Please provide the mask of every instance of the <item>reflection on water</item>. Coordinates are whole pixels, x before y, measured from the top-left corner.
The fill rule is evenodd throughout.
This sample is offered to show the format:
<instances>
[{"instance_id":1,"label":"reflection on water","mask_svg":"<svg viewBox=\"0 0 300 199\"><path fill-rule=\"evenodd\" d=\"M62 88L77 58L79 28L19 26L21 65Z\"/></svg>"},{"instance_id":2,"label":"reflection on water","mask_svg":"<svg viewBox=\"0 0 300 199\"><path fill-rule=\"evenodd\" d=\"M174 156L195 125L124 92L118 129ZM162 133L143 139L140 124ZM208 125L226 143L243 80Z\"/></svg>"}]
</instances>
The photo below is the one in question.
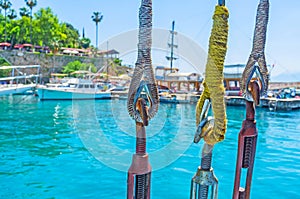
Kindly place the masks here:
<instances>
[{"instance_id":1,"label":"reflection on water","mask_svg":"<svg viewBox=\"0 0 300 199\"><path fill-rule=\"evenodd\" d=\"M34 97L12 96L0 98L0 185L1 189L0 198L125 198L126 192L126 173L109 167L107 162L126 170L131 161L131 155L135 149L135 124L128 115L126 108L126 101L119 100L89 101L50 101L40 102ZM161 104L157 116L152 120L147 128L147 150L150 154L150 160L155 170L152 175L152 198L189 198L190 181L200 162L199 153L203 144L192 144L195 128L195 105L183 104ZM300 198L297 186L300 186L300 162L299 125L300 111L286 112L270 112L265 109L258 109L256 114L258 133L258 143L253 178L251 198ZM213 164L215 173L219 180L219 198L231 198L232 193L236 159L237 139L245 113L244 107L227 107L228 127L225 140L214 147ZM120 155L125 159L120 159Z\"/></svg>"}]
</instances>

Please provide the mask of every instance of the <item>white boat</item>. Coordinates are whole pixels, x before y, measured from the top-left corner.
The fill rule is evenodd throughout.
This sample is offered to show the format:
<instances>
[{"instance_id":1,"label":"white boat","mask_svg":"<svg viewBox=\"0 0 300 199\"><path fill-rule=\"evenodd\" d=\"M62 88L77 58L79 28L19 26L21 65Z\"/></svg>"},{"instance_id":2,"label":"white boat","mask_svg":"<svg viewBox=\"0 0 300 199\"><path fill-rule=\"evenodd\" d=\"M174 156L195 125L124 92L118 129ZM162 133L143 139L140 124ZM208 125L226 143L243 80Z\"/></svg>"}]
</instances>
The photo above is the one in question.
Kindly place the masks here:
<instances>
[{"instance_id":1,"label":"white boat","mask_svg":"<svg viewBox=\"0 0 300 199\"><path fill-rule=\"evenodd\" d=\"M107 89L105 84L101 83L94 83L90 80L74 78L70 79L65 83L59 84L48 84L45 86L41 86L41 85L37 87L37 92L40 99L41 100L82 100L103 99L110 99L111 97L111 93L110 91L106 91Z\"/></svg>"},{"instance_id":2,"label":"white boat","mask_svg":"<svg viewBox=\"0 0 300 199\"><path fill-rule=\"evenodd\" d=\"M0 77L0 96L7 95L14 95L18 94L20 95L33 94L33 91L37 84L33 82L38 82L38 78L40 77L39 71L41 66L37 65L27 65L23 66L0 66L0 71L4 70L8 70L11 74L5 77ZM37 74L31 74L35 69L36 73Z\"/></svg>"}]
</instances>

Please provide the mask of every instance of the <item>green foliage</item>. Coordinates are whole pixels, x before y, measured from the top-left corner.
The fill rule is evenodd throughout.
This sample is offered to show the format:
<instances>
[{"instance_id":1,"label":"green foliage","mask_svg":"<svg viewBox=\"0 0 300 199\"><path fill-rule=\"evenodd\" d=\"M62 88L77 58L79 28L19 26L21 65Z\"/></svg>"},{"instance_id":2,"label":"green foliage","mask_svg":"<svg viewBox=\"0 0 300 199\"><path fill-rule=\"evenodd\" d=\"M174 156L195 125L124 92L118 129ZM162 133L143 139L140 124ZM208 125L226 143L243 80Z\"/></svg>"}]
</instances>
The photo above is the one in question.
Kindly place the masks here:
<instances>
[{"instance_id":1,"label":"green foliage","mask_svg":"<svg viewBox=\"0 0 300 199\"><path fill-rule=\"evenodd\" d=\"M119 65L117 66L122 66L122 60L118 58L114 58L114 61L113 59L114 64Z\"/></svg>"},{"instance_id":2,"label":"green foliage","mask_svg":"<svg viewBox=\"0 0 300 199\"><path fill-rule=\"evenodd\" d=\"M62 72L70 75L72 73L76 71L89 71L94 73L98 70L96 68L93 64L81 63L80 61L76 60L77 61L69 62L65 67L64 65L63 70Z\"/></svg>"},{"instance_id":3,"label":"green foliage","mask_svg":"<svg viewBox=\"0 0 300 199\"><path fill-rule=\"evenodd\" d=\"M26 17L30 17L30 11L25 7L23 7L19 9L20 12L19 13L21 17L26 16Z\"/></svg>"},{"instance_id":4,"label":"green foliage","mask_svg":"<svg viewBox=\"0 0 300 199\"><path fill-rule=\"evenodd\" d=\"M0 66L9 66L10 64L4 59L0 57Z\"/></svg>"},{"instance_id":5,"label":"green foliage","mask_svg":"<svg viewBox=\"0 0 300 199\"><path fill-rule=\"evenodd\" d=\"M100 13L102 12L93 12L92 19L96 24L96 25L102 21L103 17L104 16Z\"/></svg>"},{"instance_id":6,"label":"green foliage","mask_svg":"<svg viewBox=\"0 0 300 199\"><path fill-rule=\"evenodd\" d=\"M37 5L37 1L35 0L25 0L26 5L31 9Z\"/></svg>"},{"instance_id":7,"label":"green foliage","mask_svg":"<svg viewBox=\"0 0 300 199\"><path fill-rule=\"evenodd\" d=\"M79 31L71 24L59 21L58 17L52 12L51 8L42 8L38 10L34 13L32 13L32 22L31 20L31 14L32 8L36 5L37 1L33 1L27 0L24 7L20 8L19 13L19 18L15 18L17 11L7 9L7 21L4 17L4 13L0 14L0 42L5 42L5 27L6 27L7 36L6 37L8 42L12 43L13 45L18 43L22 44L31 42L33 45L48 46L53 50L58 51L61 47L82 48L88 48L91 42L89 38L80 38ZM32 42L30 39L30 25L32 23ZM0 3L9 2L8 0L0 0ZM5 20L7 25L5 26Z\"/></svg>"},{"instance_id":8,"label":"green foliage","mask_svg":"<svg viewBox=\"0 0 300 199\"><path fill-rule=\"evenodd\" d=\"M11 20L15 19L17 16L17 14L15 10L14 9L10 9L8 14L7 17Z\"/></svg>"},{"instance_id":9,"label":"green foliage","mask_svg":"<svg viewBox=\"0 0 300 199\"><path fill-rule=\"evenodd\" d=\"M80 43L81 47L86 49L87 48L90 46L91 40L88 38L82 38L80 41Z\"/></svg>"},{"instance_id":10,"label":"green foliage","mask_svg":"<svg viewBox=\"0 0 300 199\"><path fill-rule=\"evenodd\" d=\"M3 70L0 70L0 77L5 77L10 76L12 69L7 69ZM0 67L3 66L9 66L10 65L7 61L2 58L0 58Z\"/></svg>"}]
</instances>

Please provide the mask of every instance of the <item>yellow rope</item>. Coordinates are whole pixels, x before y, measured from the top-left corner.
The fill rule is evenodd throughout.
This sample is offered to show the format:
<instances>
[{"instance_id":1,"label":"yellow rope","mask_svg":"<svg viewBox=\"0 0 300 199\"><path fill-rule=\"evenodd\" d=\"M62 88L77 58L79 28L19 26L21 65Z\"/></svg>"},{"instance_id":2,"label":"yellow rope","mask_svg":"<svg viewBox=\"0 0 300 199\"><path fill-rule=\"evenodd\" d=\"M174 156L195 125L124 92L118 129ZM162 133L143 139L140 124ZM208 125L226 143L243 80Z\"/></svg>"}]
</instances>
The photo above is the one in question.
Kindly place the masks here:
<instances>
[{"instance_id":1,"label":"yellow rope","mask_svg":"<svg viewBox=\"0 0 300 199\"><path fill-rule=\"evenodd\" d=\"M217 5L215 8L215 12L213 18L213 25L211 34L209 44L208 58L205 71L204 90L197 104L196 111L196 125L198 126L200 118L201 113L205 99L211 99L213 113L215 118L214 126L213 131L209 132L204 138L205 142L209 144L214 144L224 139L224 135L226 131L226 115L225 108L224 95L225 91L223 83L223 74L224 62L227 49L228 27L228 21L229 13L226 7Z\"/></svg>"}]
</instances>

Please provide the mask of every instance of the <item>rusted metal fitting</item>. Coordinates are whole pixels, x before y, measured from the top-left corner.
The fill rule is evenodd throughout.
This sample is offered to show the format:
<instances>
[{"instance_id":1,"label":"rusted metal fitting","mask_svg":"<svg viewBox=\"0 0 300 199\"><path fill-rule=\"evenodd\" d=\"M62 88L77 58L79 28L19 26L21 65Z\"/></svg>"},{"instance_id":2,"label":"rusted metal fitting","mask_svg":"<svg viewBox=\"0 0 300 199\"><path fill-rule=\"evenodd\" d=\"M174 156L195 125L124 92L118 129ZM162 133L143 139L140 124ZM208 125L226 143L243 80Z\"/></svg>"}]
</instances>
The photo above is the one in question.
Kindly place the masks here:
<instances>
[{"instance_id":1,"label":"rusted metal fitting","mask_svg":"<svg viewBox=\"0 0 300 199\"><path fill-rule=\"evenodd\" d=\"M258 132L256 127L255 114L255 108L254 103L258 105L259 99L259 90L257 81L252 81L249 85L251 89L250 91L253 95L253 101L246 100L246 118L243 122L242 127L239 134L238 143L238 147L236 167L235 181L234 184L233 199L250 199L250 193L252 177L254 164ZM242 168L247 170L245 188L241 187L240 186Z\"/></svg>"},{"instance_id":2,"label":"rusted metal fitting","mask_svg":"<svg viewBox=\"0 0 300 199\"><path fill-rule=\"evenodd\" d=\"M260 90L259 83L257 81L251 80L248 85L248 89L250 92L252 96L253 101L254 101L256 106L259 105L260 101Z\"/></svg>"},{"instance_id":3,"label":"rusted metal fitting","mask_svg":"<svg viewBox=\"0 0 300 199\"><path fill-rule=\"evenodd\" d=\"M136 108L140 115L141 119L142 122L144 126L148 126L149 120L149 116L147 104L145 99L143 98L138 98L136 102Z\"/></svg>"},{"instance_id":4,"label":"rusted metal fitting","mask_svg":"<svg viewBox=\"0 0 300 199\"><path fill-rule=\"evenodd\" d=\"M127 199L149 199L150 197L151 172L152 168L149 162L148 154L146 152L146 132L145 128L148 124L148 112L145 99L139 98L136 104L137 111L139 111L143 122L136 121L136 152L132 158L132 163L128 171L127 184Z\"/></svg>"},{"instance_id":5,"label":"rusted metal fitting","mask_svg":"<svg viewBox=\"0 0 300 199\"><path fill-rule=\"evenodd\" d=\"M200 165L197 170L196 174L193 178L193 182L200 185L212 186L218 184L218 180L214 174L213 169L213 168L208 169L210 170L203 170Z\"/></svg>"},{"instance_id":6,"label":"rusted metal fitting","mask_svg":"<svg viewBox=\"0 0 300 199\"><path fill-rule=\"evenodd\" d=\"M211 190L211 197L209 198L216 199L217 199L218 195L218 180L214 174L213 170L211 167L209 170L205 170L199 166L195 175L192 179L191 186L191 188L190 199L204 199L208 198L209 187Z\"/></svg>"},{"instance_id":7,"label":"rusted metal fitting","mask_svg":"<svg viewBox=\"0 0 300 199\"><path fill-rule=\"evenodd\" d=\"M218 190L218 180L214 174L213 172L213 168L211 167L212 155L213 145L210 145L205 143L202 149L202 151L201 166L199 166L196 173L192 179L191 184L191 186L190 199L202 199L213 198L217 198ZM208 195L210 192L211 196L209 198Z\"/></svg>"}]
</instances>

